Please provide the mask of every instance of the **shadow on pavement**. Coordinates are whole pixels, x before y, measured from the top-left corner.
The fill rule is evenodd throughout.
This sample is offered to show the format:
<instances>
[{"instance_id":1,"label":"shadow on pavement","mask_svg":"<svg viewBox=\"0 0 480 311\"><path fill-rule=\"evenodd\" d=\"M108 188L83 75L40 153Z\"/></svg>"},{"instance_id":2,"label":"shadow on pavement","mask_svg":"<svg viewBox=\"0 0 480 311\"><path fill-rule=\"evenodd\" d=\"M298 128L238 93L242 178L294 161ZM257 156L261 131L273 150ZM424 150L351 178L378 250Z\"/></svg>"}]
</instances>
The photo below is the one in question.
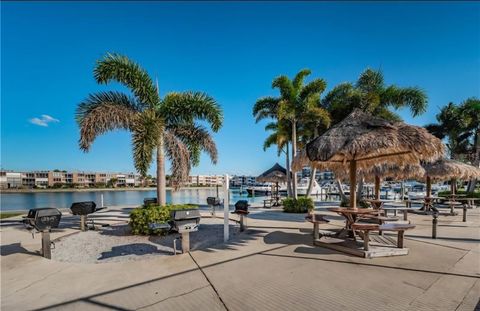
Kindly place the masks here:
<instances>
[{"instance_id":1,"label":"shadow on pavement","mask_svg":"<svg viewBox=\"0 0 480 311\"><path fill-rule=\"evenodd\" d=\"M21 246L21 243L11 243L13 244L6 245L2 245L0 249L0 252L1 256L6 256L19 253L32 255L39 256L41 255L39 253L30 251Z\"/></svg>"}]
</instances>

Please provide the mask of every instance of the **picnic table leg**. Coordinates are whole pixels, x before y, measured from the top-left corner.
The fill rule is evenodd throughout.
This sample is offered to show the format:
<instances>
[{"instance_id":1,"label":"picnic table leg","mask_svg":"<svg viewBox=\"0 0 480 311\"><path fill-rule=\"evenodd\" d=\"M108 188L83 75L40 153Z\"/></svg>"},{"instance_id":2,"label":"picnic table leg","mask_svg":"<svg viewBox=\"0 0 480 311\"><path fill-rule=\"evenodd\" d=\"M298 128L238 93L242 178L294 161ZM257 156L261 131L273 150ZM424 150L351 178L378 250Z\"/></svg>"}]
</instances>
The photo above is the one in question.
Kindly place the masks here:
<instances>
[{"instance_id":1,"label":"picnic table leg","mask_svg":"<svg viewBox=\"0 0 480 311\"><path fill-rule=\"evenodd\" d=\"M367 251L369 250L369 230L364 230L363 232L364 246L364 250Z\"/></svg>"},{"instance_id":2,"label":"picnic table leg","mask_svg":"<svg viewBox=\"0 0 480 311\"><path fill-rule=\"evenodd\" d=\"M397 246L399 248L404 248L404 232L405 231L401 230L399 232L398 230Z\"/></svg>"},{"instance_id":3,"label":"picnic table leg","mask_svg":"<svg viewBox=\"0 0 480 311\"><path fill-rule=\"evenodd\" d=\"M404 218L404 221L407 221L408 219L408 210L404 210L403 212L404 216L403 214Z\"/></svg>"},{"instance_id":4,"label":"picnic table leg","mask_svg":"<svg viewBox=\"0 0 480 311\"><path fill-rule=\"evenodd\" d=\"M314 233L314 240L320 239L319 238L319 225L318 223L314 223L313 227Z\"/></svg>"}]
</instances>

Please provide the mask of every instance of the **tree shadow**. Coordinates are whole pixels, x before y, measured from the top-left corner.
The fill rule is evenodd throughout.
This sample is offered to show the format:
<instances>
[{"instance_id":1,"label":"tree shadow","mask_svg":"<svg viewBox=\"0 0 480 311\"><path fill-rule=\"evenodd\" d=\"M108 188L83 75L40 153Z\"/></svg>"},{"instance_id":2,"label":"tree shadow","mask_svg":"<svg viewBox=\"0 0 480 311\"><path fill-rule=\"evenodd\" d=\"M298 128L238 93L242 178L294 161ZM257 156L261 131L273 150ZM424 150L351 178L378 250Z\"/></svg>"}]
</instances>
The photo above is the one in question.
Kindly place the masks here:
<instances>
[{"instance_id":1,"label":"tree shadow","mask_svg":"<svg viewBox=\"0 0 480 311\"><path fill-rule=\"evenodd\" d=\"M5 245L1 245L0 250L1 257L2 256L6 256L19 253L33 255L39 256L41 255L37 252L33 252L28 250L21 246L21 243L11 243L13 244Z\"/></svg>"}]
</instances>

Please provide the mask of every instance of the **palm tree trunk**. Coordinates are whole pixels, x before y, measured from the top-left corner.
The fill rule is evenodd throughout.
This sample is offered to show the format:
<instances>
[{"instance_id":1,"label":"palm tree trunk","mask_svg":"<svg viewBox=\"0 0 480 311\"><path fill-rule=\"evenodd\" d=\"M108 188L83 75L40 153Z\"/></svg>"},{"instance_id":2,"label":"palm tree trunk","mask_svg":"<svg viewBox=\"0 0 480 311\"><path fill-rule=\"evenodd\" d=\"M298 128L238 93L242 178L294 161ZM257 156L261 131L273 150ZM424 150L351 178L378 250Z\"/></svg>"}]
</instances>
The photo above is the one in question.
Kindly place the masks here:
<instances>
[{"instance_id":1,"label":"palm tree trunk","mask_svg":"<svg viewBox=\"0 0 480 311\"><path fill-rule=\"evenodd\" d=\"M307 192L306 196L308 197L310 196L313 189L314 181L315 181L315 177L317 169L315 167L311 166L311 171L309 183L307 190Z\"/></svg>"},{"instance_id":2,"label":"palm tree trunk","mask_svg":"<svg viewBox=\"0 0 480 311\"><path fill-rule=\"evenodd\" d=\"M475 151L473 165L477 167L480 167L480 129L476 129L478 130L475 132L474 141ZM468 186L467 191L469 193L473 193L476 187L477 179L471 179Z\"/></svg>"},{"instance_id":3,"label":"palm tree trunk","mask_svg":"<svg viewBox=\"0 0 480 311\"><path fill-rule=\"evenodd\" d=\"M292 160L296 155L297 150L297 146L296 139L297 141L296 128L296 122L295 118L292 122ZM292 195L294 199L297 199L297 173L295 172L293 173L292 188Z\"/></svg>"},{"instance_id":4,"label":"palm tree trunk","mask_svg":"<svg viewBox=\"0 0 480 311\"><path fill-rule=\"evenodd\" d=\"M343 201L347 201L347 198L343 190L342 184L340 180L340 179L337 178L336 180L338 191L342 202Z\"/></svg>"},{"instance_id":5,"label":"palm tree trunk","mask_svg":"<svg viewBox=\"0 0 480 311\"><path fill-rule=\"evenodd\" d=\"M289 144L287 141L286 148L286 162L287 180L287 196L290 197L292 196L291 179L290 165L289 148Z\"/></svg>"},{"instance_id":6,"label":"palm tree trunk","mask_svg":"<svg viewBox=\"0 0 480 311\"><path fill-rule=\"evenodd\" d=\"M165 164L164 141L163 134L159 140L157 147L157 201L160 206L166 205L166 181Z\"/></svg>"}]
</instances>

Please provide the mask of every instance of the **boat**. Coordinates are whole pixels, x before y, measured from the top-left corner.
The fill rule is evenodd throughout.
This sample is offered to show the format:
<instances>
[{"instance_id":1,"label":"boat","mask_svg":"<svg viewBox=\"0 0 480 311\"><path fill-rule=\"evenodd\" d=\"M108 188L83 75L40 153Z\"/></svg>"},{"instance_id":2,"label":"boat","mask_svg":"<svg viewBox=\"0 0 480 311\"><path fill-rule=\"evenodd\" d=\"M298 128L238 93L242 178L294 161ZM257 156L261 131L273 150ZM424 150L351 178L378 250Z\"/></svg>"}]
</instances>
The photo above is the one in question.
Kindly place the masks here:
<instances>
[{"instance_id":1,"label":"boat","mask_svg":"<svg viewBox=\"0 0 480 311\"><path fill-rule=\"evenodd\" d=\"M272 190L272 186L268 185L260 184L255 184L257 185L250 186L246 188L246 190L249 196L267 196L271 194Z\"/></svg>"},{"instance_id":2,"label":"boat","mask_svg":"<svg viewBox=\"0 0 480 311\"><path fill-rule=\"evenodd\" d=\"M297 194L305 196L307 193L308 187L310 180L309 178L303 178L298 182L297 187ZM314 180L312 188L311 195L320 195L327 191L323 191L322 189L316 180Z\"/></svg>"},{"instance_id":3,"label":"boat","mask_svg":"<svg viewBox=\"0 0 480 311\"><path fill-rule=\"evenodd\" d=\"M408 192L407 194L409 199L412 200L423 200L426 195L425 186L422 184L416 184L412 186L412 187Z\"/></svg>"}]
</instances>

